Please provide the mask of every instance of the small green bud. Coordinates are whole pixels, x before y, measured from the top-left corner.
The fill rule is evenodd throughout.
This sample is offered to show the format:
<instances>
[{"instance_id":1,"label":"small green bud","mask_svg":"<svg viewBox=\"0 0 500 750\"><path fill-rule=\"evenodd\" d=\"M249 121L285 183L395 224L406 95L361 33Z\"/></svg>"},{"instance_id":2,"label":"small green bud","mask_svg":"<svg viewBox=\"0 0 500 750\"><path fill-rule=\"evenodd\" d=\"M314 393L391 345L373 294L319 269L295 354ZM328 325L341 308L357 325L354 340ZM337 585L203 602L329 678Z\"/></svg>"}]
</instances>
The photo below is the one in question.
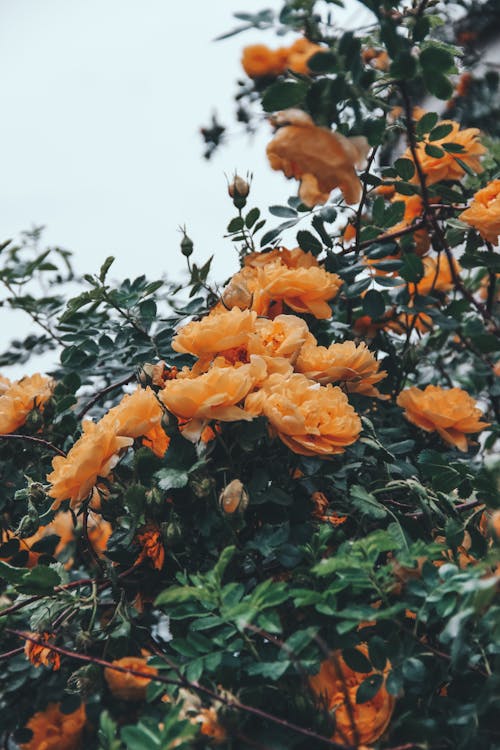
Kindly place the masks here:
<instances>
[{"instance_id":1,"label":"small green bud","mask_svg":"<svg viewBox=\"0 0 500 750\"><path fill-rule=\"evenodd\" d=\"M183 229L183 237L180 244L182 254L186 257L190 257L193 252L193 248L194 246L192 241Z\"/></svg>"}]
</instances>

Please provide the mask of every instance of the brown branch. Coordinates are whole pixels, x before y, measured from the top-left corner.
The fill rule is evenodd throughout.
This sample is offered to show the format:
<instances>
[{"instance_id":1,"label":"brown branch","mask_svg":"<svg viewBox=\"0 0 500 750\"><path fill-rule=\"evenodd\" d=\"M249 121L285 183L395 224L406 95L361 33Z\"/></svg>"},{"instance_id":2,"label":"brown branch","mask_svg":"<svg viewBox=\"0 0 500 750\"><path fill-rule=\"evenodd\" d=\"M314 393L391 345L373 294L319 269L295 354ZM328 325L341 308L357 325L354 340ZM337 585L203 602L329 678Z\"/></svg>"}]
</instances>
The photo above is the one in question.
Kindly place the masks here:
<instances>
[{"instance_id":1,"label":"brown branch","mask_svg":"<svg viewBox=\"0 0 500 750\"><path fill-rule=\"evenodd\" d=\"M377 151L377 146L373 147L370 155L367 161L367 164L364 175L365 178L363 184L361 199L356 213L355 224L356 237L355 242L355 255L358 256L360 249L360 236L362 216L368 193L368 182L367 178L376 155Z\"/></svg>"},{"instance_id":2,"label":"brown branch","mask_svg":"<svg viewBox=\"0 0 500 750\"><path fill-rule=\"evenodd\" d=\"M24 651L24 647L21 646L10 651L0 654L0 662L6 660L15 656L18 655Z\"/></svg>"},{"instance_id":3,"label":"brown branch","mask_svg":"<svg viewBox=\"0 0 500 750\"><path fill-rule=\"evenodd\" d=\"M77 419L81 420L86 413L104 396L108 393L133 381L136 377L135 372L118 381L113 383L99 391L85 404L77 415Z\"/></svg>"},{"instance_id":4,"label":"brown branch","mask_svg":"<svg viewBox=\"0 0 500 750\"><path fill-rule=\"evenodd\" d=\"M327 745L335 750L356 750L352 745L339 744L311 730L304 728L268 713L255 707L242 703L236 698L227 698L201 685L195 681L189 681L186 677L181 680L165 677L159 674L155 675L131 668L126 668L100 658L71 651L65 648L51 644L44 643L45 647L64 656L87 663L95 664L105 668L169 685L181 687L188 687L232 708L236 708L283 727L288 730L310 738ZM27 640L38 645L39 640L31 634L7 627L4 631L23 640Z\"/></svg>"},{"instance_id":5,"label":"brown branch","mask_svg":"<svg viewBox=\"0 0 500 750\"><path fill-rule=\"evenodd\" d=\"M57 447L50 442L43 439L32 436L16 434L0 434L0 440L22 440L42 445L52 451L63 457L66 457L66 453L61 449Z\"/></svg>"}]
</instances>

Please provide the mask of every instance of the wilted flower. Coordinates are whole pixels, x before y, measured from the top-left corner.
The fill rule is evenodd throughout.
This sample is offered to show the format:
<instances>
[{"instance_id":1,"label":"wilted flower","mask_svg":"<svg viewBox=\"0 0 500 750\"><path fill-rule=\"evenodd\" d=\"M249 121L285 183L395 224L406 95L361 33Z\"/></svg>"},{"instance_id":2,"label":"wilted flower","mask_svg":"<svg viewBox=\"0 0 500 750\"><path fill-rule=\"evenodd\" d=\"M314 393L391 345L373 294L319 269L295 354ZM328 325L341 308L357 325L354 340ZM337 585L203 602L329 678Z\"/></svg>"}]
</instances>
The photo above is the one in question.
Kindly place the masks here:
<instances>
[{"instance_id":1,"label":"wilted flower","mask_svg":"<svg viewBox=\"0 0 500 750\"><path fill-rule=\"evenodd\" d=\"M368 141L362 136L347 138L326 128L316 126L311 118L301 110L290 109L279 113L276 120L279 124L283 123L267 147L267 154L272 169L283 171L286 177L301 180L299 194L302 201L310 207L327 201L332 190L339 186L347 203L352 204L359 202L362 191L361 184L354 167L361 168L369 151Z\"/></svg>"},{"instance_id":2,"label":"wilted flower","mask_svg":"<svg viewBox=\"0 0 500 750\"><path fill-rule=\"evenodd\" d=\"M54 634L46 632L42 633L27 633L30 637L36 639L37 643L32 640L27 639L24 647L24 651L26 656L33 666L38 667L43 665L51 668L55 671L60 669L60 654L48 647L55 639Z\"/></svg>"},{"instance_id":3,"label":"wilted flower","mask_svg":"<svg viewBox=\"0 0 500 750\"><path fill-rule=\"evenodd\" d=\"M405 410L404 416L411 422L428 432L437 431L444 441L455 446L462 451L467 451L470 442L466 436L470 433L478 433L490 424L481 421L482 412L467 392L459 388L446 389L439 386L429 385L424 390L412 386L402 391L397 398L397 404Z\"/></svg>"},{"instance_id":4,"label":"wilted flower","mask_svg":"<svg viewBox=\"0 0 500 750\"><path fill-rule=\"evenodd\" d=\"M269 377L260 390L248 396L245 403L246 410L255 415L265 415L281 440L293 451L300 454L312 456L316 455L325 456L344 452L345 448L356 441L361 430L361 423L359 417L350 405L344 392L339 388L331 385L323 386L310 380L301 374L286 376L275 374Z\"/></svg>"},{"instance_id":5,"label":"wilted flower","mask_svg":"<svg viewBox=\"0 0 500 750\"><path fill-rule=\"evenodd\" d=\"M62 713L59 703L49 703L44 711L40 711L34 714L25 726L34 734L29 741L20 744L21 750L79 750L81 737L86 721L86 713L84 704L82 704L72 713Z\"/></svg>"},{"instance_id":6,"label":"wilted flower","mask_svg":"<svg viewBox=\"0 0 500 750\"><path fill-rule=\"evenodd\" d=\"M18 381L12 383L3 377L0 389L0 434L8 434L14 432L25 423L26 419L31 411L36 408L41 410L51 396L55 384L53 380L38 373L31 376L27 376Z\"/></svg>"},{"instance_id":7,"label":"wilted flower","mask_svg":"<svg viewBox=\"0 0 500 750\"><path fill-rule=\"evenodd\" d=\"M128 656L111 662L114 665L126 669L131 669L146 675L151 675L151 677L145 676L139 676L129 672L127 673L107 667L104 671L104 677L112 694L117 698L128 701L141 701L145 699L147 687L151 681L151 678L158 674L158 669L148 665L145 658L140 657Z\"/></svg>"},{"instance_id":8,"label":"wilted flower","mask_svg":"<svg viewBox=\"0 0 500 750\"><path fill-rule=\"evenodd\" d=\"M342 343L333 343L328 347L318 346L314 338L311 334L300 352L296 365L296 370L302 373L308 378L322 384L344 382L347 392L354 392L369 396L382 397L374 385L386 377L386 371L379 372L380 363L364 343L356 344L352 341L346 341Z\"/></svg>"},{"instance_id":9,"label":"wilted flower","mask_svg":"<svg viewBox=\"0 0 500 750\"><path fill-rule=\"evenodd\" d=\"M148 560L154 569L161 570L164 564L165 553L162 536L159 528L152 524L150 524L137 531L137 542L142 549L135 563L137 565Z\"/></svg>"},{"instance_id":10,"label":"wilted flower","mask_svg":"<svg viewBox=\"0 0 500 750\"><path fill-rule=\"evenodd\" d=\"M476 192L469 207L459 215L459 218L478 230L483 238L494 245L498 245L500 234L500 179L496 179L491 182L484 188Z\"/></svg>"},{"instance_id":11,"label":"wilted flower","mask_svg":"<svg viewBox=\"0 0 500 750\"><path fill-rule=\"evenodd\" d=\"M319 673L308 680L313 692L330 711L334 712L336 726L332 741L344 744L372 743L379 739L386 730L393 714L396 699L388 693L384 682L373 698L362 703L356 703L357 689L365 679L377 672L360 673L353 670L347 665L342 656L342 652L339 650L332 653L329 659L322 662ZM366 657L368 654L368 647L364 643L356 648ZM384 679L391 669L391 665L388 660L383 673Z\"/></svg>"},{"instance_id":12,"label":"wilted flower","mask_svg":"<svg viewBox=\"0 0 500 750\"><path fill-rule=\"evenodd\" d=\"M239 479L234 479L221 491L219 498L219 506L223 513L229 515L236 513L243 514L249 504L249 496L243 485Z\"/></svg>"}]
</instances>

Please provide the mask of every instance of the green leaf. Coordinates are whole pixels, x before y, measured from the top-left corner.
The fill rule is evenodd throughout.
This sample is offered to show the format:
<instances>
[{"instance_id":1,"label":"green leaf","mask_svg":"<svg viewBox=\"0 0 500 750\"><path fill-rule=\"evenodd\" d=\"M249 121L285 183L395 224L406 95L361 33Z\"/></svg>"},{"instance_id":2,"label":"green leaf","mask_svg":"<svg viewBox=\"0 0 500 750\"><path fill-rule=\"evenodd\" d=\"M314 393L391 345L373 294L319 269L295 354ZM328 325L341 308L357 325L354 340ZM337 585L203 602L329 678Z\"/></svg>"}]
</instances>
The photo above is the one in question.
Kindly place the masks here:
<instances>
[{"instance_id":1,"label":"green leaf","mask_svg":"<svg viewBox=\"0 0 500 750\"><path fill-rule=\"evenodd\" d=\"M442 158L445 154L445 153L441 147L435 146L431 144L426 144L425 147L425 153L430 156L434 158Z\"/></svg>"},{"instance_id":2,"label":"green leaf","mask_svg":"<svg viewBox=\"0 0 500 750\"><path fill-rule=\"evenodd\" d=\"M269 212L273 215L282 218L294 218L298 216L298 214L296 210L292 208L287 206L274 205L269 207Z\"/></svg>"},{"instance_id":3,"label":"green leaf","mask_svg":"<svg viewBox=\"0 0 500 750\"><path fill-rule=\"evenodd\" d=\"M363 313L375 320L381 318L385 311L385 303L383 295L378 290L369 290L363 298Z\"/></svg>"},{"instance_id":4,"label":"green leaf","mask_svg":"<svg viewBox=\"0 0 500 750\"><path fill-rule=\"evenodd\" d=\"M237 216L232 219L229 223L227 227L227 232L234 233L240 231L244 226L244 222L243 217Z\"/></svg>"},{"instance_id":5,"label":"green leaf","mask_svg":"<svg viewBox=\"0 0 500 750\"><path fill-rule=\"evenodd\" d=\"M363 673L367 673L372 672L373 668L369 660L359 649L353 648L342 649L342 657L349 668L356 672Z\"/></svg>"},{"instance_id":6,"label":"green leaf","mask_svg":"<svg viewBox=\"0 0 500 750\"><path fill-rule=\"evenodd\" d=\"M252 208L246 216L245 221L245 225L249 230L253 226L260 216L260 210L257 208Z\"/></svg>"},{"instance_id":7,"label":"green leaf","mask_svg":"<svg viewBox=\"0 0 500 750\"><path fill-rule=\"evenodd\" d=\"M424 70L423 76L425 84L429 92L441 100L446 100L450 99L453 93L453 86L447 76L437 71L432 72L427 70Z\"/></svg>"},{"instance_id":8,"label":"green leaf","mask_svg":"<svg viewBox=\"0 0 500 750\"><path fill-rule=\"evenodd\" d=\"M399 176L404 180L410 180L414 176L415 172L415 166L412 160L405 158L400 158L395 161L394 166Z\"/></svg>"},{"instance_id":9,"label":"green leaf","mask_svg":"<svg viewBox=\"0 0 500 750\"><path fill-rule=\"evenodd\" d=\"M375 496L370 493L363 487L359 485L353 485L350 490L350 499L355 508L363 514L376 519L386 518L387 512L383 505L377 500Z\"/></svg>"},{"instance_id":10,"label":"green leaf","mask_svg":"<svg viewBox=\"0 0 500 750\"><path fill-rule=\"evenodd\" d=\"M306 230L302 230L297 233L297 242L301 249L306 252L310 252L316 256L321 253L323 248L321 242L310 232Z\"/></svg>"},{"instance_id":11,"label":"green leaf","mask_svg":"<svg viewBox=\"0 0 500 750\"><path fill-rule=\"evenodd\" d=\"M99 280L103 283L105 280L108 271L115 259L113 256L108 256L102 265L100 269L99 276Z\"/></svg>"},{"instance_id":12,"label":"green leaf","mask_svg":"<svg viewBox=\"0 0 500 750\"><path fill-rule=\"evenodd\" d=\"M440 140L444 138L452 132L453 128L452 124L446 123L442 123L432 129L428 137L429 141L433 141Z\"/></svg>"},{"instance_id":13,"label":"green leaf","mask_svg":"<svg viewBox=\"0 0 500 750\"><path fill-rule=\"evenodd\" d=\"M385 227L391 227L400 222L404 217L405 208L406 208L404 201L394 201L386 210L384 214L383 225Z\"/></svg>"},{"instance_id":14,"label":"green leaf","mask_svg":"<svg viewBox=\"0 0 500 750\"><path fill-rule=\"evenodd\" d=\"M419 61L425 73L431 76L437 74L450 72L454 67L455 63L454 58L450 51L435 43L431 43L423 49L420 54Z\"/></svg>"},{"instance_id":15,"label":"green leaf","mask_svg":"<svg viewBox=\"0 0 500 750\"><path fill-rule=\"evenodd\" d=\"M288 81L282 82L281 81L271 85L266 91L262 99L262 104L264 111L271 112L300 106L304 100L308 90L308 84L303 81L292 82Z\"/></svg>"},{"instance_id":16,"label":"green leaf","mask_svg":"<svg viewBox=\"0 0 500 750\"><path fill-rule=\"evenodd\" d=\"M229 546L224 549L221 553L218 561L215 566L213 570L215 581L220 585L225 571L227 567L231 561L234 555L236 550L236 546Z\"/></svg>"},{"instance_id":17,"label":"green leaf","mask_svg":"<svg viewBox=\"0 0 500 750\"><path fill-rule=\"evenodd\" d=\"M417 121L416 125L416 129L417 135L422 136L429 132L434 128L438 121L438 115L433 112L429 112L424 115Z\"/></svg>"},{"instance_id":18,"label":"green leaf","mask_svg":"<svg viewBox=\"0 0 500 750\"><path fill-rule=\"evenodd\" d=\"M403 263L398 273L405 280L409 282L417 282L424 276L424 267L421 259L417 254L407 253L402 256Z\"/></svg>"},{"instance_id":19,"label":"green leaf","mask_svg":"<svg viewBox=\"0 0 500 750\"><path fill-rule=\"evenodd\" d=\"M307 66L313 73L333 73L338 71L338 62L337 58L333 53L328 51L329 52L318 52L307 59Z\"/></svg>"},{"instance_id":20,"label":"green leaf","mask_svg":"<svg viewBox=\"0 0 500 750\"><path fill-rule=\"evenodd\" d=\"M410 657L403 662L402 669L403 676L410 682L422 682L426 676L426 671L425 666L422 661L415 657Z\"/></svg>"},{"instance_id":21,"label":"green leaf","mask_svg":"<svg viewBox=\"0 0 500 750\"><path fill-rule=\"evenodd\" d=\"M22 582L16 586L17 590L21 593L30 595L49 594L53 592L53 589L61 583L61 579L57 571L49 567L39 565L28 572Z\"/></svg>"},{"instance_id":22,"label":"green leaf","mask_svg":"<svg viewBox=\"0 0 500 750\"><path fill-rule=\"evenodd\" d=\"M382 686L383 682L383 675L376 673L366 678L359 686L356 693L356 704L361 704L372 700Z\"/></svg>"},{"instance_id":23,"label":"green leaf","mask_svg":"<svg viewBox=\"0 0 500 750\"><path fill-rule=\"evenodd\" d=\"M270 679L274 681L278 680L287 670L291 663L289 660L280 660L282 661L268 662L257 662L246 667L246 672L252 676L260 676L266 679Z\"/></svg>"}]
</instances>

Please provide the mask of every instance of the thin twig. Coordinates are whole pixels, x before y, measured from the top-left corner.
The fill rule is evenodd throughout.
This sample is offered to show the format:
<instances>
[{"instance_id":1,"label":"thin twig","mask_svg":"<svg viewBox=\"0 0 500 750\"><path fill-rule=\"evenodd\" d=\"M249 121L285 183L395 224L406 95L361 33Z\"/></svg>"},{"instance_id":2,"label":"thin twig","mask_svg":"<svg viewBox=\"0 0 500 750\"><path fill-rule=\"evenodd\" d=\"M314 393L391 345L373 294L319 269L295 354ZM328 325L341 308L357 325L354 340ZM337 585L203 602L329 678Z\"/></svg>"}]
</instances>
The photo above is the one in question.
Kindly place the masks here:
<instances>
[{"instance_id":1,"label":"thin twig","mask_svg":"<svg viewBox=\"0 0 500 750\"><path fill-rule=\"evenodd\" d=\"M361 200L356 212L355 225L356 236L355 243L355 256L359 255L360 247L360 235L362 216L368 193L368 176L377 152L377 147L374 146L367 161L366 171L365 169Z\"/></svg>"},{"instance_id":2,"label":"thin twig","mask_svg":"<svg viewBox=\"0 0 500 750\"><path fill-rule=\"evenodd\" d=\"M133 381L136 377L135 373L132 373L118 381L113 383L97 392L82 408L77 415L77 419L81 420L86 413L104 396L110 392Z\"/></svg>"},{"instance_id":3,"label":"thin twig","mask_svg":"<svg viewBox=\"0 0 500 750\"><path fill-rule=\"evenodd\" d=\"M66 453L62 450L51 443L43 439L32 436L16 434L0 434L0 440L22 440L35 443L42 445L50 450L55 453L63 457L66 457Z\"/></svg>"}]
</instances>

